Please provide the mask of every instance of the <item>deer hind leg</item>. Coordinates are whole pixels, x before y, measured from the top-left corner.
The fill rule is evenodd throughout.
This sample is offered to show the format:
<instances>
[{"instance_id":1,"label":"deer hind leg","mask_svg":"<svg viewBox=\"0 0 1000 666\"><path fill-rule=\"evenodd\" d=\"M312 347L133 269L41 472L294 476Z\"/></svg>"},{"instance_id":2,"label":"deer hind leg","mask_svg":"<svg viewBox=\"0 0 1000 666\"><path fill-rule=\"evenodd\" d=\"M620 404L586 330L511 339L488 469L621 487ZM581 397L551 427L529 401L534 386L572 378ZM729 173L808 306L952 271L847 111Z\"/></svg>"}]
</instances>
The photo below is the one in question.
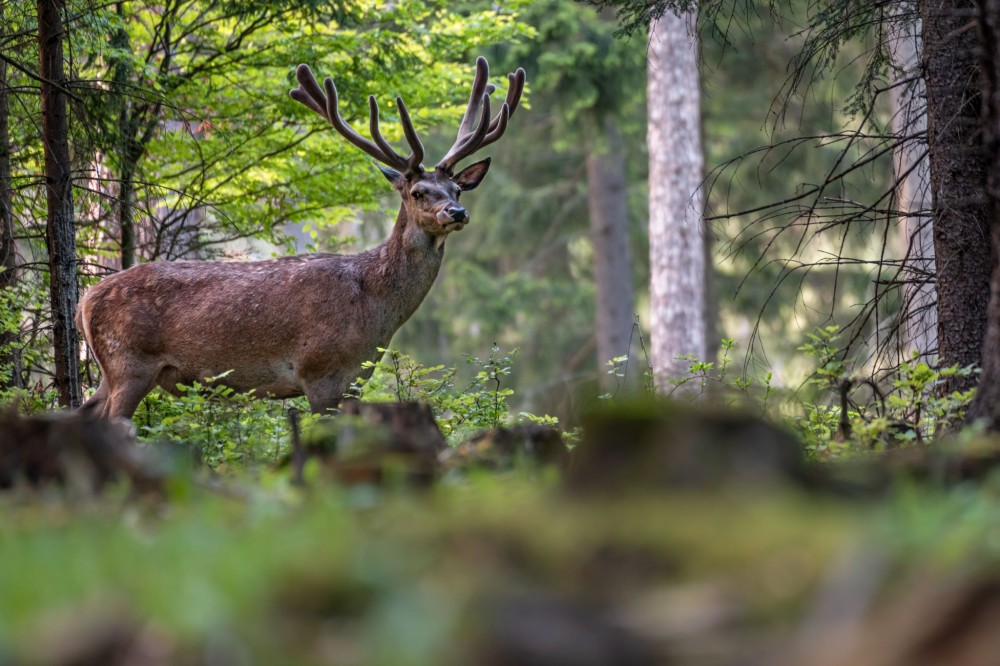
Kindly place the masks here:
<instances>
[{"instance_id":1,"label":"deer hind leg","mask_svg":"<svg viewBox=\"0 0 1000 666\"><path fill-rule=\"evenodd\" d=\"M106 380L109 385L109 396L105 414L110 418L121 417L130 419L133 415L143 398L154 388L159 369L155 366L136 359L129 359L126 363L119 359L115 366L107 368Z\"/></svg>"},{"instance_id":2,"label":"deer hind leg","mask_svg":"<svg viewBox=\"0 0 1000 666\"><path fill-rule=\"evenodd\" d=\"M153 386L151 379L147 377L130 377L120 383L111 391L107 409L107 416L111 418L120 417L131 419L143 398L152 390Z\"/></svg>"},{"instance_id":3,"label":"deer hind leg","mask_svg":"<svg viewBox=\"0 0 1000 666\"><path fill-rule=\"evenodd\" d=\"M80 406L78 412L85 414L89 414L98 417L103 417L107 416L108 401L110 392L108 381L103 377L95 393Z\"/></svg>"}]
</instances>

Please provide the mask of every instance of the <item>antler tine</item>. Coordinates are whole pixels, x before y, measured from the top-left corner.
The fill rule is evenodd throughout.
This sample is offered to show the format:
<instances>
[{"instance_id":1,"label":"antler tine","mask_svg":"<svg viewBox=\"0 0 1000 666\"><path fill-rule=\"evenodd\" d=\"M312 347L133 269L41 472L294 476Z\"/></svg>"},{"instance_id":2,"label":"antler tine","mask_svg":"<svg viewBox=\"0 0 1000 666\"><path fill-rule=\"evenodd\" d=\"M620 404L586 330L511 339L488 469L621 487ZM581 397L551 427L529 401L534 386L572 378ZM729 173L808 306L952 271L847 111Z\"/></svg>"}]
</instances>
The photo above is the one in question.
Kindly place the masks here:
<instances>
[{"instance_id":1,"label":"antler tine","mask_svg":"<svg viewBox=\"0 0 1000 666\"><path fill-rule=\"evenodd\" d=\"M378 146L362 136L349 125L339 113L337 90L332 79L328 76L324 81L324 85L327 95L327 116L334 128L351 143L378 161L398 169L404 163L401 158L395 159L393 155L387 154Z\"/></svg>"},{"instance_id":2,"label":"antler tine","mask_svg":"<svg viewBox=\"0 0 1000 666\"><path fill-rule=\"evenodd\" d=\"M501 107L501 110L490 125L490 130L476 149L477 150L481 149L491 144L503 136L506 130L511 113L509 105L505 102Z\"/></svg>"},{"instance_id":3,"label":"antler tine","mask_svg":"<svg viewBox=\"0 0 1000 666\"><path fill-rule=\"evenodd\" d=\"M515 73L508 73L509 85L505 102L501 108L501 112L506 105L508 112L508 118L513 115L519 104L523 91L525 80L525 73L523 68L519 68ZM502 136L503 130L497 135L493 136L501 122L500 112L493 119L490 124L490 132L481 147L488 145Z\"/></svg>"},{"instance_id":4,"label":"antler tine","mask_svg":"<svg viewBox=\"0 0 1000 666\"><path fill-rule=\"evenodd\" d=\"M479 110L479 103L488 85L489 69L488 63L484 57L478 56L476 63L476 73L474 79L469 101L461 122L456 140L456 145L466 138L467 135L472 132L472 124Z\"/></svg>"},{"instance_id":5,"label":"antler tine","mask_svg":"<svg viewBox=\"0 0 1000 666\"><path fill-rule=\"evenodd\" d=\"M414 128L408 111L401 97L397 96L396 102L405 137L412 151L408 161L408 170L411 172L416 172L420 170L420 166L424 156L424 148Z\"/></svg>"},{"instance_id":6,"label":"antler tine","mask_svg":"<svg viewBox=\"0 0 1000 666\"><path fill-rule=\"evenodd\" d=\"M299 82L299 87L290 91L290 97L306 106L329 121L326 109L326 99L310 68L305 64L300 64L296 70L296 77Z\"/></svg>"},{"instance_id":7,"label":"antler tine","mask_svg":"<svg viewBox=\"0 0 1000 666\"><path fill-rule=\"evenodd\" d=\"M397 169L411 172L418 171L424 156L424 150L414 128L408 112L400 97L396 97L404 132L412 151L408 159L400 155L382 135L379 126L380 121L378 104L374 96L369 95L369 127L374 142L363 137L346 122L339 112L339 99L336 87L332 79L328 77L324 80L325 95L308 66L302 63L295 72L301 86L289 92L291 97L308 107L328 120L341 135L354 145L378 161Z\"/></svg>"},{"instance_id":8,"label":"antler tine","mask_svg":"<svg viewBox=\"0 0 1000 666\"><path fill-rule=\"evenodd\" d=\"M473 133L464 135L435 167L450 171L458 162L472 154L478 149L489 131L490 121L490 103L488 95L483 94L481 98L482 110L479 122Z\"/></svg>"},{"instance_id":9,"label":"antler tine","mask_svg":"<svg viewBox=\"0 0 1000 666\"><path fill-rule=\"evenodd\" d=\"M369 96L370 123L370 132L376 143L386 156L392 158L390 164L398 168L402 165L406 164L406 159L394 150L392 146L385 140L380 131L379 126L379 109L376 98L372 95Z\"/></svg>"},{"instance_id":10,"label":"antler tine","mask_svg":"<svg viewBox=\"0 0 1000 666\"><path fill-rule=\"evenodd\" d=\"M501 138L506 130L509 119L518 106L522 95L525 81L525 71L521 67L516 72L508 74L509 84L506 100L502 106L501 110L491 123L489 132L482 142L477 150L487 146Z\"/></svg>"},{"instance_id":11,"label":"antler tine","mask_svg":"<svg viewBox=\"0 0 1000 666\"><path fill-rule=\"evenodd\" d=\"M515 72L508 74L509 83L505 100L496 116L490 120L487 112L473 133L470 111L473 107L479 108L471 100L462 121L456 143L435 167L449 172L458 162L502 137L507 127L509 119L518 108L523 92L526 76L523 68L518 68ZM489 101L488 95L496 90L493 84L482 85L481 74L488 74L488 70L479 63L486 60L480 56L477 60L477 71L473 86L474 92L481 88L485 94L480 97L488 107Z\"/></svg>"}]
</instances>

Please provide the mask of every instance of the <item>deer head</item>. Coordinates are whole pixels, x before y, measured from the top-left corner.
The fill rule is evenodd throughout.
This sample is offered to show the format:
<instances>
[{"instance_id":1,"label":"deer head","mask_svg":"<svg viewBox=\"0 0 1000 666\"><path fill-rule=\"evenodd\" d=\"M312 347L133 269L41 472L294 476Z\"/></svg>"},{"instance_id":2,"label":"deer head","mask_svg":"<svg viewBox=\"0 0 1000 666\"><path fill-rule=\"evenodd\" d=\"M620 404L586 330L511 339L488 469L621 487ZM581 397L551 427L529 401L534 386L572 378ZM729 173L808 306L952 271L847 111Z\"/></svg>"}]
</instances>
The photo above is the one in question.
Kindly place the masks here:
<instances>
[{"instance_id":1,"label":"deer head","mask_svg":"<svg viewBox=\"0 0 1000 666\"><path fill-rule=\"evenodd\" d=\"M299 65L296 71L299 87L290 91L290 96L327 120L343 137L377 161L382 172L402 197L401 213L431 236L441 239L448 234L464 227L469 222L469 214L459 203L460 193L477 188L491 166L489 157L454 174L454 169L459 162L499 139L505 132L509 119L517 108L524 88L525 72L520 68L508 75L509 85L506 98L496 116L491 119L490 97L497 87L488 82L489 70L486 58L478 57L471 94L454 145L430 172L423 167L424 148L413 126L408 110L400 96L395 99L410 154L405 157L398 153L381 134L378 102L373 95L369 96L369 124L371 140L364 138L340 116L337 90L332 78L326 77L322 89L306 64Z\"/></svg>"}]
</instances>

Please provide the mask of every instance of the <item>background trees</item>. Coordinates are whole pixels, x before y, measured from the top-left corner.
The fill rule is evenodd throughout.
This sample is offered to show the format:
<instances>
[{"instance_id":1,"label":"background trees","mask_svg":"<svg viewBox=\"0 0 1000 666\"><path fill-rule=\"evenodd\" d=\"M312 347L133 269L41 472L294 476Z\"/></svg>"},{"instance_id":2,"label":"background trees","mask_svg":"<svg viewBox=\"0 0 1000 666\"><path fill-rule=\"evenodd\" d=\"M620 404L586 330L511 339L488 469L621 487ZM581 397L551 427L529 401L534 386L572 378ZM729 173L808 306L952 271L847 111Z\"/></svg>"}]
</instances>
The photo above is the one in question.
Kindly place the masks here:
<instances>
[{"instance_id":1,"label":"background trees","mask_svg":"<svg viewBox=\"0 0 1000 666\"><path fill-rule=\"evenodd\" d=\"M396 339L400 346L430 364L482 353L493 345L522 348L519 368L510 379L533 408L569 412L573 394L615 390L631 380L604 372L606 360L629 353L629 379L647 365L637 339L697 330L698 315L682 315L683 325L660 325L658 305L701 307L702 298L649 291L648 223L667 208L646 197L646 38L613 39L609 17L583 5L560 1L492 7L421 2L384 6L330 2L232 3L209 0L178 0L162 7L124 0L106 7L73 2L67 7L69 120L76 244L83 283L138 260L264 255L313 248L331 250L369 245L384 236L383 183L368 163L296 110L284 96L293 64L306 60L339 76L349 106L369 92L405 95L422 127L452 123L464 94L460 82L473 53L487 51L499 72L523 63L529 68L529 100L517 142L498 147L489 186L473 196L474 226L451 240L443 277L425 306ZM734 16L723 2L701 5L701 109L706 160L705 211L718 245L701 272L694 254L682 261L655 250L661 269L687 268L718 284L718 333L693 338L735 337L782 382L793 383L803 367L794 351L804 331L834 322L846 330L844 356L859 356L861 370L877 373L906 359L919 326L902 326L906 314L926 312L927 260L912 229L897 230L901 222L928 219L901 186L934 158L975 137L946 134L975 127L973 76L940 85L942 110L930 114L930 161L926 162L920 110L893 112L890 91L922 99L897 45L914 31L918 8L937 23L948 8L904 3L761 4ZM15 291L18 333L5 350L14 385L53 387L52 309L37 298L51 255L42 242L41 158L38 55L22 36L38 32L35 10L6 2L5 77L10 147L9 216L23 266ZM958 286L938 297L965 317L945 316L940 350L924 340L915 347L948 362L965 362L970 342L985 320L966 306L982 296L982 245L968 246L975 233L953 234L948 220L977 202L964 195L954 202L936 198L932 220L942 249L931 278ZM661 352L664 378L686 372L691 361L676 362L677 355L712 356L704 347ZM640 25L661 9L686 3L627 3L625 26ZM928 57L950 57L947 45L937 45L924 20ZM725 17L737 19L746 29L727 31ZM976 181L974 169L951 176ZM679 153L654 148L653 159ZM84 363L88 386L97 369ZM964 31L968 12L954 14ZM944 93L965 84L958 98ZM956 377L955 389L974 380Z\"/></svg>"},{"instance_id":2,"label":"background trees","mask_svg":"<svg viewBox=\"0 0 1000 666\"><path fill-rule=\"evenodd\" d=\"M844 0L812 4L806 10L806 39L794 60L785 98L813 82L859 40L867 46L862 56L865 66L848 109L862 118L837 165L820 183L803 194L789 195L766 207L769 215L781 215L788 205L808 199L806 206L795 206L785 230L798 225L825 233L885 217L886 222L912 217L906 179L922 167L920 158L913 158L908 170L899 172L892 186L873 199L863 200L833 193L851 172L877 163L886 148L913 157L913 146L923 140L919 112L909 111L903 132L889 132L880 116L880 98L887 90L905 87L918 90L921 74L926 81L926 139L932 201L938 348L932 350L943 364L971 365L982 359L988 279L992 266L986 229L985 162L981 139L979 53L974 3L942 1L856 3ZM889 358L887 341L893 341L897 349L907 347L900 323L885 327L885 316L895 309L891 302L923 296L908 287L928 284L922 276L912 277L926 257L908 250L901 259L891 259L884 253L872 264L879 269L873 295L853 322L860 327L852 334L850 348L856 341L874 338L876 370ZM691 3L666 0L626 3L614 0L596 4L617 6L625 31L633 30L669 12L686 9ZM924 68L886 88L888 70L904 71L899 38L912 30L919 9ZM726 3L707 3L701 7L708 29L720 30L726 39L733 21L748 26L753 18ZM973 375L951 377L948 389L965 390L977 383ZM850 161L850 148L858 142L875 140L870 152ZM863 262L845 254L843 244L835 255L838 266ZM773 2L767 6L777 16L784 6ZM920 312L904 303L902 314Z\"/></svg>"}]
</instances>

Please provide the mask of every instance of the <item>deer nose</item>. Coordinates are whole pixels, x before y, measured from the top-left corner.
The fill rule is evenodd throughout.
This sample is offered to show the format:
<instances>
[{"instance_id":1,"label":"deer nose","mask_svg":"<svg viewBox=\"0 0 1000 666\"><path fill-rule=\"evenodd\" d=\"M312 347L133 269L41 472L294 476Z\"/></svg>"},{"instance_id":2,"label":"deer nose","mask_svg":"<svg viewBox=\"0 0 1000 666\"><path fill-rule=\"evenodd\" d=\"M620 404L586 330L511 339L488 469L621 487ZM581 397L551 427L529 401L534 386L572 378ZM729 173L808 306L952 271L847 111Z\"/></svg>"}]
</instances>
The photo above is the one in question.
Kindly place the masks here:
<instances>
[{"instance_id":1,"label":"deer nose","mask_svg":"<svg viewBox=\"0 0 1000 666\"><path fill-rule=\"evenodd\" d=\"M468 218L468 213L463 207L459 206L452 206L447 209L447 212L454 222L460 222Z\"/></svg>"}]
</instances>

